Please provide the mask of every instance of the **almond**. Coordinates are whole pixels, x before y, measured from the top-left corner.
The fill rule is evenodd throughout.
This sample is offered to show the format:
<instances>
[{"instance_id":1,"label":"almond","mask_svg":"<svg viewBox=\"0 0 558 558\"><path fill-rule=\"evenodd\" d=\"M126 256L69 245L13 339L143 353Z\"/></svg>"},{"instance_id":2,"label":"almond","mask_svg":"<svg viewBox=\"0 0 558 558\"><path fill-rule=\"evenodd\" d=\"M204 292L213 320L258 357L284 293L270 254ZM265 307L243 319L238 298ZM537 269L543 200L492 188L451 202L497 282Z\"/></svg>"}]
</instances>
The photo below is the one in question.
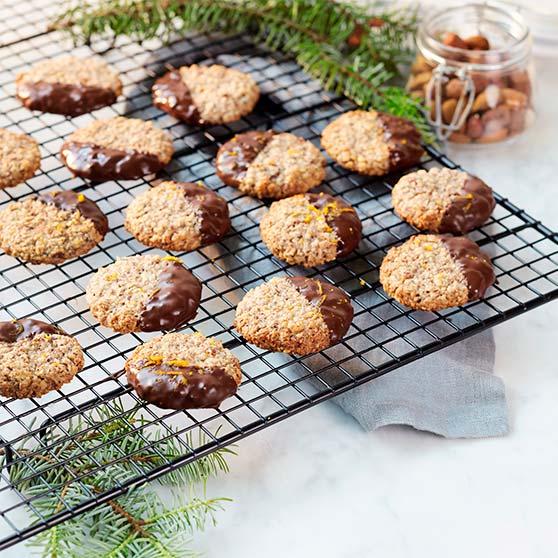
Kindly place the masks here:
<instances>
[{"instance_id":1,"label":"almond","mask_svg":"<svg viewBox=\"0 0 558 558\"><path fill-rule=\"evenodd\" d=\"M445 100L442 104L442 118L445 124L450 124L454 115L458 100L453 98Z\"/></svg>"},{"instance_id":2,"label":"almond","mask_svg":"<svg viewBox=\"0 0 558 558\"><path fill-rule=\"evenodd\" d=\"M522 131L526 126L526 122L527 110L524 108L512 108L510 111L510 133L517 133Z\"/></svg>"},{"instance_id":3,"label":"almond","mask_svg":"<svg viewBox=\"0 0 558 558\"><path fill-rule=\"evenodd\" d=\"M501 93L504 103L510 107L515 108L527 107L527 95L520 91L510 88L505 88L501 90Z\"/></svg>"},{"instance_id":4,"label":"almond","mask_svg":"<svg viewBox=\"0 0 558 558\"><path fill-rule=\"evenodd\" d=\"M489 42L485 36L479 35L475 35L465 39L465 43L469 49L474 50L489 50L490 46Z\"/></svg>"},{"instance_id":5,"label":"almond","mask_svg":"<svg viewBox=\"0 0 558 558\"><path fill-rule=\"evenodd\" d=\"M448 139L450 141L455 143L466 144L471 142L471 138L467 135L459 132L455 132L450 135Z\"/></svg>"},{"instance_id":6,"label":"almond","mask_svg":"<svg viewBox=\"0 0 558 558\"><path fill-rule=\"evenodd\" d=\"M458 99L461 95L463 91L463 82L458 78L454 78L449 80L445 88L445 92L446 96L450 98L454 98Z\"/></svg>"},{"instance_id":7,"label":"almond","mask_svg":"<svg viewBox=\"0 0 558 558\"><path fill-rule=\"evenodd\" d=\"M454 48L466 49L468 48L467 44L460 36L455 33L449 32L445 32L443 39L443 44Z\"/></svg>"},{"instance_id":8,"label":"almond","mask_svg":"<svg viewBox=\"0 0 558 558\"><path fill-rule=\"evenodd\" d=\"M410 77L406 87L410 90L414 90L418 89L422 87L429 82L432 76L431 71L427 71L415 75Z\"/></svg>"},{"instance_id":9,"label":"almond","mask_svg":"<svg viewBox=\"0 0 558 558\"><path fill-rule=\"evenodd\" d=\"M502 127L507 127L510 125L511 117L511 110L505 105L501 105L493 109L489 110L482 115L481 119L485 127L485 133L489 132L490 133Z\"/></svg>"},{"instance_id":10,"label":"almond","mask_svg":"<svg viewBox=\"0 0 558 558\"><path fill-rule=\"evenodd\" d=\"M419 74L424 72L431 71L433 65L427 61L427 59L423 55L418 54L413 63L411 67L411 74Z\"/></svg>"}]
</instances>

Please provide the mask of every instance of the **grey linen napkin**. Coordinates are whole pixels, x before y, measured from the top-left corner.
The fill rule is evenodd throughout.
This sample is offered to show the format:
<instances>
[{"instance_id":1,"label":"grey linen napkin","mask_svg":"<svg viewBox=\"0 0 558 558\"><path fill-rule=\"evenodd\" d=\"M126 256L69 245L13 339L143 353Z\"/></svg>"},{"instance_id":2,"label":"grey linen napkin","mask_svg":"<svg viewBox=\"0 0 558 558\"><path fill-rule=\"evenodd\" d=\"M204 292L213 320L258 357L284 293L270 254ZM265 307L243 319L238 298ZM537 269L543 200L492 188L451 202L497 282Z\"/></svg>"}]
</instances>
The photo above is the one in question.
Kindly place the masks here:
<instances>
[{"instance_id":1,"label":"grey linen napkin","mask_svg":"<svg viewBox=\"0 0 558 558\"><path fill-rule=\"evenodd\" d=\"M372 430L385 425L409 425L419 430L428 431L449 438L475 438L505 435L508 431L508 416L504 385L501 379L492 373L495 359L495 345L492 331L488 330L409 364L340 395L332 400L347 413L353 416L365 430Z\"/></svg>"}]
</instances>

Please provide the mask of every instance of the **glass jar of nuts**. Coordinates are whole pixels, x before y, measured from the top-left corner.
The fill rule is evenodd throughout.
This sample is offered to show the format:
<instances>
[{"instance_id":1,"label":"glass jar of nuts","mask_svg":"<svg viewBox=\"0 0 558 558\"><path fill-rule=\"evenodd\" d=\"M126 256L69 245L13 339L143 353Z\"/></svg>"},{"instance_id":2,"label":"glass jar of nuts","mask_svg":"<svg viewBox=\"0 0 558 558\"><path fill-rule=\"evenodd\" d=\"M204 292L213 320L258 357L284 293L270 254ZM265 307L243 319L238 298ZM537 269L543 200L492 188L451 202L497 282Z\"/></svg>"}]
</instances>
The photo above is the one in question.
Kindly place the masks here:
<instances>
[{"instance_id":1,"label":"glass jar of nuts","mask_svg":"<svg viewBox=\"0 0 558 558\"><path fill-rule=\"evenodd\" d=\"M533 68L529 30L519 13L509 4L502 2L485 2L487 3L457 6L435 14L423 22L417 35L418 55L413 65L407 87L413 95L424 100L429 112L429 119L440 139L465 144L484 144L502 141L521 133L534 119L533 98Z\"/></svg>"}]
</instances>

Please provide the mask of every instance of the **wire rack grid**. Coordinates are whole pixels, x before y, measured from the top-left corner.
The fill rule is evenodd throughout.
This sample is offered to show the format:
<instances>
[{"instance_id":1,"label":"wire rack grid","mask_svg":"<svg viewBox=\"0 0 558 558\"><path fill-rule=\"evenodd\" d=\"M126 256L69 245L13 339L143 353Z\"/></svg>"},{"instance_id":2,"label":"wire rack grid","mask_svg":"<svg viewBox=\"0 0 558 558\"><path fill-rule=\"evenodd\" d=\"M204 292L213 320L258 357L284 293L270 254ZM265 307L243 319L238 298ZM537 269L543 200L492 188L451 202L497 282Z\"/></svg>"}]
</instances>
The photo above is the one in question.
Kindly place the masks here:
<instances>
[{"instance_id":1,"label":"wire rack grid","mask_svg":"<svg viewBox=\"0 0 558 558\"><path fill-rule=\"evenodd\" d=\"M42 171L22 186L0 192L0 206L55 187L83 191L98 203L109 218L111 230L101 245L84 256L55 267L30 265L0 254L0 320L32 317L56 323L78 339L86 354L86 367L70 384L39 399L0 401L0 433L6 464L0 475L0 548L5 548L217 449L380 375L558 297L558 237L500 195L491 221L470 235L492 256L498 279L486 298L463 307L432 313L411 311L388 298L378 284L378 267L387 250L417 232L394 215L390 202L390 187L398 177L364 178L329 163L326 180L319 189L342 197L356 208L363 222L364 237L357 251L346 259L311 270L296 269L272 257L259 238L258 224L266 205L220 183L211 163L219 146L235 133L256 128L293 132L319 145L320 132L330 120L353 107L348 100L326 93L290 59L262 50L243 38L195 34L166 46L155 40L139 45L125 39L73 49L77 55L100 54L119 71L124 83L124 101L76 119L28 112L14 98L14 76L37 60L62 54L72 48L61 34L39 32L31 25L25 36L13 39L4 47L0 63L0 126L30 134L41 144ZM132 198L152 185L156 177L126 182L108 182L93 186L71 176L57 155L65 136L92 120L121 114L151 120L172 134L176 150L172 163L157 177L202 182L228 200L234 230L219 243L188 253L176 253L203 283L202 303L198 315L183 331L195 330L220 339L241 361L244 377L237 395L224 402L218 410L164 411L142 403L120 375L127 354L152 334L119 335L98 325L88 310L83 291L94 270L122 256L155 252L140 244L123 229L124 210ZM341 343L321 353L301 358L263 351L245 343L231 327L235 306L247 290L272 277L287 274L308 274L336 284L349 294L356 310L352 327ZM263 95L254 113L236 123L199 130L182 124L151 106L150 85L168 68L196 62L221 63L250 73L260 85ZM112 453L111 462L95 463L88 474L132 457L147 448L159 459L138 464L132 474L93 494L67 459L61 459L59 449L70 441L80 448L80 436L97 431L104 418L91 419L94 410L104 410L126 422L129 410L138 410L143 420L127 424L140 444L127 454ZM46 482L29 495L10 479L11 466L19 465L21 481L36 481L40 476L30 457L44 455L51 465L72 472L72 482L84 490L78 500L60 496L56 512L47 514L36 502L60 488ZM459 167L434 149L430 148L421 166ZM181 447L181 455L169 460L161 449L169 439ZM79 432L70 429L77 417L82 420ZM35 0L39 7L49 6L44 0ZM160 434L155 438L149 435L155 428ZM115 443L101 439L98 445Z\"/></svg>"}]
</instances>

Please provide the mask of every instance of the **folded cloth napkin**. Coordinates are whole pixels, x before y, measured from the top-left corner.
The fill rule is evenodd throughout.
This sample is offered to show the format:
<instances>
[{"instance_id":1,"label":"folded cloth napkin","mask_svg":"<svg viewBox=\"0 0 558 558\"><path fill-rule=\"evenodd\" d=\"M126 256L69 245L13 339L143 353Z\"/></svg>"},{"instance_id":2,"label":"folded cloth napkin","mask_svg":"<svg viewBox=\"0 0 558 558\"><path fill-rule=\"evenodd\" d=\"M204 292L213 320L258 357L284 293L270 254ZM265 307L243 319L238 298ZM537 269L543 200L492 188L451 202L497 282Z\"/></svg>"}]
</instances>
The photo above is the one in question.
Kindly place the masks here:
<instances>
[{"instance_id":1,"label":"folded cloth napkin","mask_svg":"<svg viewBox=\"0 0 558 558\"><path fill-rule=\"evenodd\" d=\"M473 438L505 435L508 431L508 417L504 385L501 379L493 375L495 347L492 331L488 330L434 353L342 394L332 400L359 422L365 430L373 430L379 427L392 424L409 425L417 429L431 432L450 438Z\"/></svg>"}]
</instances>

